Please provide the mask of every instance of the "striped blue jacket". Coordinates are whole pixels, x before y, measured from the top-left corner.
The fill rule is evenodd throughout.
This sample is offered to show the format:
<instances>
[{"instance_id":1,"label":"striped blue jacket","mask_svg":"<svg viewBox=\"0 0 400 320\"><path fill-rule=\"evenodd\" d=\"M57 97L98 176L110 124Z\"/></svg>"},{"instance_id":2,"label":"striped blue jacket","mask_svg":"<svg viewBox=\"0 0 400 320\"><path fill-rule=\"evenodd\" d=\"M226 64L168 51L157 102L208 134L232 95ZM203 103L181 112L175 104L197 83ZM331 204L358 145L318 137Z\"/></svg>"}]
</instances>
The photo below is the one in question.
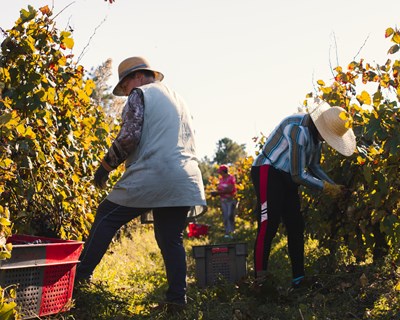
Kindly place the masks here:
<instances>
[{"instance_id":1,"label":"striped blue jacket","mask_svg":"<svg viewBox=\"0 0 400 320\"><path fill-rule=\"evenodd\" d=\"M282 121L273 131L268 138L262 149L262 152L258 155L254 161L253 166L259 166L268 164L277 169L281 170L290 174L294 182L315 189L323 190L323 180L334 183L327 175L320 166L322 142L315 142L309 127L312 125L310 115L302 113L289 116Z\"/></svg>"}]
</instances>

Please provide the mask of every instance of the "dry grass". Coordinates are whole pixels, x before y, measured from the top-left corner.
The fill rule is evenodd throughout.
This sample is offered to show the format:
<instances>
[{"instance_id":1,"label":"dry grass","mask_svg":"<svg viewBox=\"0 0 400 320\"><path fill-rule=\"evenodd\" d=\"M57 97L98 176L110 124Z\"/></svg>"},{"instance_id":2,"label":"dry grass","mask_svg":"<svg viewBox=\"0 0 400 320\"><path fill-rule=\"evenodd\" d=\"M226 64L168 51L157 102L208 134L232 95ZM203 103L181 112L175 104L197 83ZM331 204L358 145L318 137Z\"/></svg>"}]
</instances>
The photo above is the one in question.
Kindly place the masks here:
<instances>
[{"instance_id":1,"label":"dry grass","mask_svg":"<svg viewBox=\"0 0 400 320\"><path fill-rule=\"evenodd\" d=\"M310 319L367 319L400 320L400 269L388 258L385 263L378 265L349 263L348 255L341 268L332 273L324 272L327 254L326 250L319 248L318 243L309 239L306 254L307 272L313 281L313 286L292 293L288 289L290 278L290 266L288 261L285 236L278 235L271 256L270 271L273 276L270 282L256 292L253 288L254 280L252 276L252 249L255 232L255 225L238 218L237 242L247 242L249 250L247 261L248 277L235 284L225 282L202 289L197 287L194 273L195 261L192 255L192 246L197 245L224 243L221 219L217 212L211 212L200 221L211 226L207 237L191 239L186 238L185 242L188 258L188 294L189 302L188 309L182 314L170 316L158 311L153 311L152 307L163 298L166 282L162 261L154 237L151 225L133 225L112 245L95 272L94 283L75 291L76 306L68 313L53 318L59 319L92 320L157 319L228 320L235 319L271 320Z\"/></svg>"}]
</instances>

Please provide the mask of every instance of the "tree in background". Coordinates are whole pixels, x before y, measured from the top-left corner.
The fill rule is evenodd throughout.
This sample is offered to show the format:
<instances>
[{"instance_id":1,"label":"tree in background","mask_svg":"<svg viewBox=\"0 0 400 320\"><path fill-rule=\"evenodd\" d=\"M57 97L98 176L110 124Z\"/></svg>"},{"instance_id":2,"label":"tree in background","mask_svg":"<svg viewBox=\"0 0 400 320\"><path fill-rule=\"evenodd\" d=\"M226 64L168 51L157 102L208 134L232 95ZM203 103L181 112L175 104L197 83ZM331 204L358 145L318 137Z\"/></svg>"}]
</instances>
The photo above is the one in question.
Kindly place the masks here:
<instances>
[{"instance_id":1,"label":"tree in background","mask_svg":"<svg viewBox=\"0 0 400 320\"><path fill-rule=\"evenodd\" d=\"M226 138L220 139L217 143L217 147L215 155L213 161L218 164L229 164L234 163L240 159L246 157L245 144L239 144L233 141L229 138L225 137Z\"/></svg>"},{"instance_id":2,"label":"tree in background","mask_svg":"<svg viewBox=\"0 0 400 320\"><path fill-rule=\"evenodd\" d=\"M202 174L204 186L209 183L210 177L217 175L217 169L218 165L223 164L232 164L236 162L241 159L246 157L245 144L239 144L233 141L229 138L224 138L219 140L216 145L217 145L216 152L214 156L213 160L211 160L206 156L200 160L199 165Z\"/></svg>"},{"instance_id":3,"label":"tree in background","mask_svg":"<svg viewBox=\"0 0 400 320\"><path fill-rule=\"evenodd\" d=\"M93 80L96 85L93 89L91 96L93 103L100 106L105 110L109 109L114 97L111 92L111 86L107 84L112 74L112 59L107 59L106 61L96 68L92 68L88 74L89 79Z\"/></svg>"},{"instance_id":4,"label":"tree in background","mask_svg":"<svg viewBox=\"0 0 400 320\"><path fill-rule=\"evenodd\" d=\"M229 173L235 176L237 192L236 197L238 201L238 207L236 213L240 216L250 219L254 218L254 212L256 201L251 182L250 171L253 158L247 156L245 149L245 144L239 144L233 141L229 138L225 137L217 142L217 149L213 161L210 161L206 156L200 163L200 168L202 172L208 206L218 210L220 209L219 199L215 197L211 197L211 191L216 190L218 185L218 177L217 168L222 164L229 164Z\"/></svg>"},{"instance_id":5,"label":"tree in background","mask_svg":"<svg viewBox=\"0 0 400 320\"><path fill-rule=\"evenodd\" d=\"M91 95L91 98L94 104L102 107L104 111L110 119L115 119L120 117L122 109L125 103L126 99L124 98L114 96L111 91L112 87L108 83L112 74L112 59L107 59L106 61L96 68L92 68L88 74L88 78L92 80L96 84Z\"/></svg>"},{"instance_id":6,"label":"tree in background","mask_svg":"<svg viewBox=\"0 0 400 320\"><path fill-rule=\"evenodd\" d=\"M205 185L207 185L210 177L215 174L216 170L215 167L210 159L206 156L199 161L199 167L202 174L202 178L204 186Z\"/></svg>"}]
</instances>

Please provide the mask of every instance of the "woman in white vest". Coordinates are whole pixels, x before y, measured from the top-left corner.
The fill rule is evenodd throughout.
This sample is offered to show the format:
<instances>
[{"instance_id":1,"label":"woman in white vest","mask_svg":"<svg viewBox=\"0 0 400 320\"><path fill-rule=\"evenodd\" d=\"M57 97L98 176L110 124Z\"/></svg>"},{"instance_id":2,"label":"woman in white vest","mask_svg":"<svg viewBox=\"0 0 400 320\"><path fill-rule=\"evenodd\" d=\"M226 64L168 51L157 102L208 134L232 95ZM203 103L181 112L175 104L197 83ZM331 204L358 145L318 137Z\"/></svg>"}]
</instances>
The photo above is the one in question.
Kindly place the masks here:
<instances>
[{"instance_id":1,"label":"woman in white vest","mask_svg":"<svg viewBox=\"0 0 400 320\"><path fill-rule=\"evenodd\" d=\"M119 81L113 91L114 96L129 96L122 112L122 122L120 131L95 174L94 183L98 188L105 188L109 173L125 161L125 172L98 208L96 217L80 258L81 262L77 271L77 280L90 279L94 269L101 260L115 234L123 225L149 211L153 211L155 237L162 254L166 269L168 284L165 305L171 308L184 307L186 303L186 257L183 245L183 232L186 226L186 219L190 207L198 205L205 206L206 204L201 174L196 157L194 135L190 114L182 98L174 91L162 83L163 74L151 68L147 60L141 57L130 57L121 62L118 69Z\"/></svg>"}]
</instances>

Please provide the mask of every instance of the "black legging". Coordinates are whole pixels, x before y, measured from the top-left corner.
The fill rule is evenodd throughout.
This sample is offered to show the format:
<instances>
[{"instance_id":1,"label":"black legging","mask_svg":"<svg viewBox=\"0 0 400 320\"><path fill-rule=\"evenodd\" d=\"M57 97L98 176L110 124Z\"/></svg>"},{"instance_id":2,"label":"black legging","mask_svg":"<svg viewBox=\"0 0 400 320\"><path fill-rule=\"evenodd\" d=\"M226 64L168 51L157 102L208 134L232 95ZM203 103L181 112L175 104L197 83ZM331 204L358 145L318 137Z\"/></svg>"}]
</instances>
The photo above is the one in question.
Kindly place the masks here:
<instances>
[{"instance_id":1,"label":"black legging","mask_svg":"<svg viewBox=\"0 0 400 320\"><path fill-rule=\"evenodd\" d=\"M251 170L252 181L255 189L258 201L258 227L257 236L254 249L254 259L255 273L260 272L264 272L267 270L272 241L275 236L281 220L286 227L288 239L288 249L292 267L293 279L304 275L304 221L300 211L300 201L298 193L298 185L293 182L290 175L269 165L253 166Z\"/></svg>"}]
</instances>

